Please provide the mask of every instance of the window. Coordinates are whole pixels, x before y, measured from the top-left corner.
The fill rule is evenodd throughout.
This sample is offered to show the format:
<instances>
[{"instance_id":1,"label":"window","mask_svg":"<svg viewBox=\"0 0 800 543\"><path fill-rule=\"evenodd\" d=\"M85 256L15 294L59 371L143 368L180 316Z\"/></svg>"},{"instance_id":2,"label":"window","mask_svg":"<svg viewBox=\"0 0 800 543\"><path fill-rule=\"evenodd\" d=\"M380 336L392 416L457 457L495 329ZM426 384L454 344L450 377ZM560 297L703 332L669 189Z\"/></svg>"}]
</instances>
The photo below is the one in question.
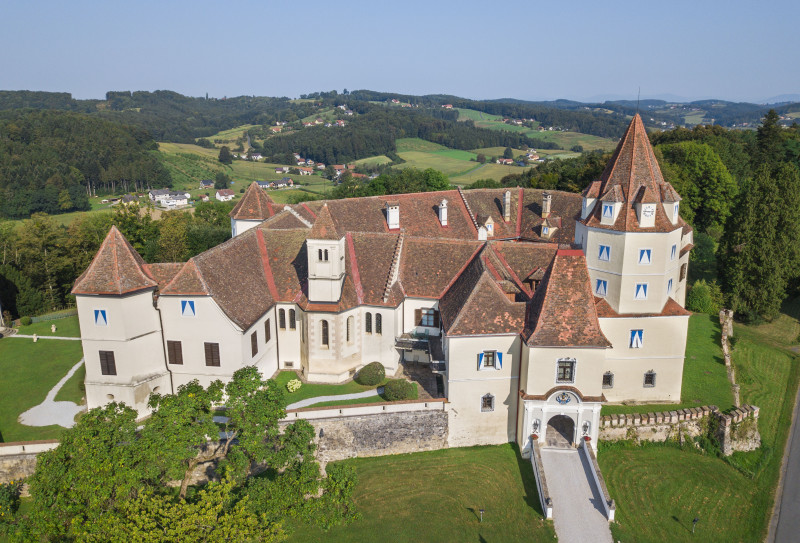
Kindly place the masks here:
<instances>
[{"instance_id":1,"label":"window","mask_svg":"<svg viewBox=\"0 0 800 543\"><path fill-rule=\"evenodd\" d=\"M368 312L367 311L365 318L365 333L370 334L372 333L372 313Z\"/></svg>"},{"instance_id":2,"label":"window","mask_svg":"<svg viewBox=\"0 0 800 543\"><path fill-rule=\"evenodd\" d=\"M353 342L353 331L354 317L349 315L346 322L346 340L349 344Z\"/></svg>"},{"instance_id":3,"label":"window","mask_svg":"<svg viewBox=\"0 0 800 543\"><path fill-rule=\"evenodd\" d=\"M326 349L329 345L329 325L327 320L323 320L321 323L321 345Z\"/></svg>"},{"instance_id":4,"label":"window","mask_svg":"<svg viewBox=\"0 0 800 543\"><path fill-rule=\"evenodd\" d=\"M181 300L181 312L182 316L187 317L195 317L195 302L191 300Z\"/></svg>"},{"instance_id":5,"label":"window","mask_svg":"<svg viewBox=\"0 0 800 543\"><path fill-rule=\"evenodd\" d=\"M576 361L573 359L559 359L557 365L557 383L574 383L575 375L575 369Z\"/></svg>"},{"instance_id":6,"label":"window","mask_svg":"<svg viewBox=\"0 0 800 543\"><path fill-rule=\"evenodd\" d=\"M610 261L610 255L611 247L606 245L600 245L599 248L599 252L598 259L601 261Z\"/></svg>"},{"instance_id":7,"label":"window","mask_svg":"<svg viewBox=\"0 0 800 543\"><path fill-rule=\"evenodd\" d=\"M494 396L490 394L485 394L481 399L481 412L490 412L494 410Z\"/></svg>"},{"instance_id":8,"label":"window","mask_svg":"<svg viewBox=\"0 0 800 543\"><path fill-rule=\"evenodd\" d=\"M546 226L542 226L542 234L543 236L547 236L549 232L549 228Z\"/></svg>"},{"instance_id":9,"label":"window","mask_svg":"<svg viewBox=\"0 0 800 543\"><path fill-rule=\"evenodd\" d=\"M424 309L416 309L416 320L418 326L435 327L439 327L439 312L431 308Z\"/></svg>"},{"instance_id":10,"label":"window","mask_svg":"<svg viewBox=\"0 0 800 543\"><path fill-rule=\"evenodd\" d=\"M296 313L294 309L290 309L288 314L288 318L289 322L288 322L290 330L295 330L296 328Z\"/></svg>"},{"instance_id":11,"label":"window","mask_svg":"<svg viewBox=\"0 0 800 543\"><path fill-rule=\"evenodd\" d=\"M283 330L287 329L286 328L286 314L285 309L280 309L279 312L279 328Z\"/></svg>"},{"instance_id":12,"label":"window","mask_svg":"<svg viewBox=\"0 0 800 543\"><path fill-rule=\"evenodd\" d=\"M492 350L490 351L484 351L478 354L478 370L494 369L498 370L502 369L502 365L503 353Z\"/></svg>"},{"instance_id":13,"label":"window","mask_svg":"<svg viewBox=\"0 0 800 543\"><path fill-rule=\"evenodd\" d=\"M107 326L107 314L106 310L102 309L94 309L94 317L95 325L100 326Z\"/></svg>"},{"instance_id":14,"label":"window","mask_svg":"<svg viewBox=\"0 0 800 543\"><path fill-rule=\"evenodd\" d=\"M667 283L667 293L668 295L672 294L673 283L673 279L671 278L670 278Z\"/></svg>"},{"instance_id":15,"label":"window","mask_svg":"<svg viewBox=\"0 0 800 543\"><path fill-rule=\"evenodd\" d=\"M647 283L637 283L635 286L635 300L647 300L648 285Z\"/></svg>"},{"instance_id":16,"label":"window","mask_svg":"<svg viewBox=\"0 0 800 543\"><path fill-rule=\"evenodd\" d=\"M677 244L673 244L671 247L670 256L670 260L673 261L676 259L677 253Z\"/></svg>"},{"instance_id":17,"label":"window","mask_svg":"<svg viewBox=\"0 0 800 543\"><path fill-rule=\"evenodd\" d=\"M605 297L607 293L607 280L597 279L596 284L595 294L599 297Z\"/></svg>"},{"instance_id":18,"label":"window","mask_svg":"<svg viewBox=\"0 0 800 543\"><path fill-rule=\"evenodd\" d=\"M602 388L606 389L607 388L613 388L614 382L614 374L611 372L606 372L603 374L602 381Z\"/></svg>"},{"instance_id":19,"label":"window","mask_svg":"<svg viewBox=\"0 0 800 543\"><path fill-rule=\"evenodd\" d=\"M647 265L651 264L652 249L639 249L639 256L638 263L641 265Z\"/></svg>"},{"instance_id":20,"label":"window","mask_svg":"<svg viewBox=\"0 0 800 543\"><path fill-rule=\"evenodd\" d=\"M258 351L258 346L257 331L254 331L251 335L251 356L254 357L257 355Z\"/></svg>"},{"instance_id":21,"label":"window","mask_svg":"<svg viewBox=\"0 0 800 543\"><path fill-rule=\"evenodd\" d=\"M613 205L611 204L603 204L602 207L602 217L605 218L613 218Z\"/></svg>"},{"instance_id":22,"label":"window","mask_svg":"<svg viewBox=\"0 0 800 543\"><path fill-rule=\"evenodd\" d=\"M685 263L681 265L680 272L679 281L683 281L686 277L687 271L687 264Z\"/></svg>"},{"instance_id":23,"label":"window","mask_svg":"<svg viewBox=\"0 0 800 543\"><path fill-rule=\"evenodd\" d=\"M679 203L675 203L674 205L673 212L673 222L675 222L678 220L679 216Z\"/></svg>"},{"instance_id":24,"label":"window","mask_svg":"<svg viewBox=\"0 0 800 543\"><path fill-rule=\"evenodd\" d=\"M326 249L319 249L318 252L318 260L321 261L328 261L328 250Z\"/></svg>"},{"instance_id":25,"label":"window","mask_svg":"<svg viewBox=\"0 0 800 543\"><path fill-rule=\"evenodd\" d=\"M382 316L380 313L376 313L375 318L375 333L381 335L382 333Z\"/></svg>"},{"instance_id":26,"label":"window","mask_svg":"<svg viewBox=\"0 0 800 543\"><path fill-rule=\"evenodd\" d=\"M214 343L204 342L205 362L206 366L217 367L221 366L220 365L219 343Z\"/></svg>"},{"instance_id":27,"label":"window","mask_svg":"<svg viewBox=\"0 0 800 543\"><path fill-rule=\"evenodd\" d=\"M183 365L182 350L182 345L180 341L167 341L168 360L169 364Z\"/></svg>"},{"instance_id":28,"label":"window","mask_svg":"<svg viewBox=\"0 0 800 543\"><path fill-rule=\"evenodd\" d=\"M266 319L265 324L265 343L269 343L271 339L271 326L270 319Z\"/></svg>"},{"instance_id":29,"label":"window","mask_svg":"<svg viewBox=\"0 0 800 543\"><path fill-rule=\"evenodd\" d=\"M643 386L648 388L651 387L655 387L656 381L656 373L651 370L644 374L644 379Z\"/></svg>"},{"instance_id":30,"label":"window","mask_svg":"<svg viewBox=\"0 0 800 543\"><path fill-rule=\"evenodd\" d=\"M115 363L114 351L99 351L100 364L101 368L101 375L117 375Z\"/></svg>"},{"instance_id":31,"label":"window","mask_svg":"<svg viewBox=\"0 0 800 543\"><path fill-rule=\"evenodd\" d=\"M632 348L642 348L643 344L643 330L639 329L637 330L631 330L630 334L630 338L629 347Z\"/></svg>"}]
</instances>

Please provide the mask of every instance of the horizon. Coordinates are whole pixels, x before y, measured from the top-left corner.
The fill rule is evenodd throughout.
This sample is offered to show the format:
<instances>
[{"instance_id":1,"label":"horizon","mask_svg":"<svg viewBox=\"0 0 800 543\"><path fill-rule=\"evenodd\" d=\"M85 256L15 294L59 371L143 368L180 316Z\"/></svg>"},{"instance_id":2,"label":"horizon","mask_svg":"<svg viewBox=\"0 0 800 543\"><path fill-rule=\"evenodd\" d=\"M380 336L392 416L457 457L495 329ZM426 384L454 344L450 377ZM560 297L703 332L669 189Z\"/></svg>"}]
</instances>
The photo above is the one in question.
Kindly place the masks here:
<instances>
[{"instance_id":1,"label":"horizon","mask_svg":"<svg viewBox=\"0 0 800 543\"><path fill-rule=\"evenodd\" d=\"M330 4L315 0L302 6L269 5L246 1L234 10L206 1L163 4L146 0L135 5L105 4L101 16L91 1L54 5L45 10L30 10L22 5L6 6L6 20L15 22L0 38L8 53L0 61L4 88L69 93L76 99L103 99L107 90L171 90L187 96L298 96L315 91L369 89L413 95L445 94L478 100L509 98L534 101L562 99L589 102L619 99L635 100L640 88L642 99L676 98L667 101L693 101L712 98L734 102L764 103L771 98L800 93L800 73L791 69L793 52L800 49L800 35L793 27L800 5L783 0L760 9L760 17L771 23L754 25L751 7L716 0L698 15L695 4L683 1L671 4L668 10L626 2L611 8L587 4L577 9L556 5L535 5L520 14L511 11L489 18L478 2L408 3L367 12L353 1Z\"/></svg>"}]
</instances>

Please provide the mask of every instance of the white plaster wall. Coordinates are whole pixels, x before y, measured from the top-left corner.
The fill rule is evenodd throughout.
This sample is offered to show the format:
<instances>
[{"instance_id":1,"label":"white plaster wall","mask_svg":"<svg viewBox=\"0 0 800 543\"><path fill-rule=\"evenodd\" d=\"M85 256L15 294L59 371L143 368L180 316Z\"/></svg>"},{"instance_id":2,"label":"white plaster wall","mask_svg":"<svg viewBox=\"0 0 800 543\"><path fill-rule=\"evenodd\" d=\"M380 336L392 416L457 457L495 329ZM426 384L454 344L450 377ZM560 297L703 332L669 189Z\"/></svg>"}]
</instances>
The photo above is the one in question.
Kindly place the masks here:
<instances>
[{"instance_id":1,"label":"white plaster wall","mask_svg":"<svg viewBox=\"0 0 800 543\"><path fill-rule=\"evenodd\" d=\"M157 313L153 307L153 290L148 290L124 296L99 296L77 295L76 300L82 338L101 340L125 340L161 329ZM94 322L94 309L106 309L108 326L97 326Z\"/></svg>"},{"instance_id":2,"label":"white plaster wall","mask_svg":"<svg viewBox=\"0 0 800 543\"><path fill-rule=\"evenodd\" d=\"M259 220L243 220L239 219L237 220L231 219L231 227L232 237L239 235L256 226L264 221Z\"/></svg>"},{"instance_id":3,"label":"white plaster wall","mask_svg":"<svg viewBox=\"0 0 800 543\"><path fill-rule=\"evenodd\" d=\"M444 339L448 355L447 370L447 383L449 426L448 445L453 446L465 446L481 444L494 444L515 441L515 420L517 411L521 339L518 335L475 337L448 337ZM504 354L502 369L478 369L478 354L486 350L496 350ZM494 411L481 412L481 398L488 393L495 397Z\"/></svg>"},{"instance_id":4,"label":"white plaster wall","mask_svg":"<svg viewBox=\"0 0 800 543\"><path fill-rule=\"evenodd\" d=\"M402 305L403 310L402 333L424 333L427 331L428 335L440 335L440 328L436 327L425 327L416 325L415 314L416 309L431 309L439 310L438 300L430 298L406 298Z\"/></svg>"},{"instance_id":5,"label":"white plaster wall","mask_svg":"<svg viewBox=\"0 0 800 543\"><path fill-rule=\"evenodd\" d=\"M541 395L546 393L554 387L575 387L585 396L599 396L602 392L602 375L604 371L606 355L608 350L604 348L546 347L529 347L525 346L524 349L528 349L528 365L526 379L521 386L527 395ZM576 362L575 366L574 383L558 383L557 378L558 360L564 358L573 358Z\"/></svg>"},{"instance_id":6,"label":"white plaster wall","mask_svg":"<svg viewBox=\"0 0 800 543\"><path fill-rule=\"evenodd\" d=\"M345 241L343 236L340 240L307 240L308 276L308 296L310 301L317 302L337 302L341 296L341 291L345 273ZM328 251L328 261L320 261L318 257L319 250Z\"/></svg>"},{"instance_id":7,"label":"white plaster wall","mask_svg":"<svg viewBox=\"0 0 800 543\"><path fill-rule=\"evenodd\" d=\"M387 375L395 373L399 363L399 355L395 347L395 331L399 325L400 309L394 308L362 306L360 311L361 325L357 332L361 337L361 353L362 363L365 365L373 361L380 361L386 369ZM366 320L366 313L372 313L372 333L367 333L365 328ZM377 335L375 324L376 314L380 314L382 318L382 333Z\"/></svg>"},{"instance_id":8,"label":"white plaster wall","mask_svg":"<svg viewBox=\"0 0 800 543\"><path fill-rule=\"evenodd\" d=\"M294 304L282 304L276 304L274 310L274 315L271 319L272 327L278 342L279 359L280 368L285 369L300 370L302 367L302 344L304 320L304 313ZM279 312L281 309L285 311L287 325L285 329L279 329ZM296 328L292 330L289 325L289 313L291 309L295 309L295 324ZM292 363L292 367L287 367L287 362Z\"/></svg>"}]
</instances>

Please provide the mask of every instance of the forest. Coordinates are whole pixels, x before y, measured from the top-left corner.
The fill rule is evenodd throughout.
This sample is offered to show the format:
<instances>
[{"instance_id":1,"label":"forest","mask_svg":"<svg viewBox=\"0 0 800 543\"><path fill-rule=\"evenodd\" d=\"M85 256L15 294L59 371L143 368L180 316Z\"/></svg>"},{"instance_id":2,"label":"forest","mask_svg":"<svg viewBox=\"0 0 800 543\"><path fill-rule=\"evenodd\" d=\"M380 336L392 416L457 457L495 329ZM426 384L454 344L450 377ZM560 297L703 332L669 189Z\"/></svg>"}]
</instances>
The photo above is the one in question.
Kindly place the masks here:
<instances>
[{"instance_id":1,"label":"forest","mask_svg":"<svg viewBox=\"0 0 800 543\"><path fill-rule=\"evenodd\" d=\"M73 112L20 110L0 112L0 217L25 218L36 212L52 214L90 209L88 196L142 190L151 187L171 187L171 177L153 152L158 146L145 130Z\"/></svg>"}]
</instances>

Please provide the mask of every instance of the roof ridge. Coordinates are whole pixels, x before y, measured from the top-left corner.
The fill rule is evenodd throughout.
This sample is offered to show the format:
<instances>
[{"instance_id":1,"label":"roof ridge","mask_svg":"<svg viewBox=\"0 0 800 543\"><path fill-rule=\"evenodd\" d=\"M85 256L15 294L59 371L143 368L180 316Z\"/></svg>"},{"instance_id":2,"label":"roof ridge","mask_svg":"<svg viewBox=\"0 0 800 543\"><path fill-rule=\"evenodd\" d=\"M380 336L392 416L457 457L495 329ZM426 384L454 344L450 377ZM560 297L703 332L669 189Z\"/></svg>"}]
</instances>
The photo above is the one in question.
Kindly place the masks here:
<instances>
[{"instance_id":1,"label":"roof ridge","mask_svg":"<svg viewBox=\"0 0 800 543\"><path fill-rule=\"evenodd\" d=\"M361 282L360 273L358 266L352 235L349 231L346 236L348 251L351 261L351 267L354 285L356 292L357 300L360 306L363 302L363 286Z\"/></svg>"},{"instance_id":2,"label":"roof ridge","mask_svg":"<svg viewBox=\"0 0 800 543\"><path fill-rule=\"evenodd\" d=\"M399 266L402 253L404 238L404 230L401 229L396 244L395 251L387 280L383 297L383 302L386 303L390 295L391 289L398 280L399 274Z\"/></svg>"},{"instance_id":3,"label":"roof ridge","mask_svg":"<svg viewBox=\"0 0 800 543\"><path fill-rule=\"evenodd\" d=\"M457 189L459 195L467 211L468 215L472 222L475 228L477 232L478 226L476 218L469 205L467 201L464 193L460 185Z\"/></svg>"},{"instance_id":4,"label":"roof ridge","mask_svg":"<svg viewBox=\"0 0 800 543\"><path fill-rule=\"evenodd\" d=\"M274 302L278 301L279 297L277 291L277 289L269 262L269 258L263 232L259 227L256 232L256 237L266 281L267 281L267 285Z\"/></svg>"}]
</instances>

